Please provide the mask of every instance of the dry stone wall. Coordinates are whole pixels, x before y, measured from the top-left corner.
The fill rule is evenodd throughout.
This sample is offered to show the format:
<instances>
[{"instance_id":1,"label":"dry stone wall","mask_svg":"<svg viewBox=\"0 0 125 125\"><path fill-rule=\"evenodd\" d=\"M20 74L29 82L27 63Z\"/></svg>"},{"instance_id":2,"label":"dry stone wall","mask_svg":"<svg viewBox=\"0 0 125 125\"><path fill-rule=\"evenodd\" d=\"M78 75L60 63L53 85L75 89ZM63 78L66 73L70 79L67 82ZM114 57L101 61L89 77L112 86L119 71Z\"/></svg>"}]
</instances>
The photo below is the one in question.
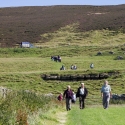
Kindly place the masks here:
<instances>
[{"instance_id":1,"label":"dry stone wall","mask_svg":"<svg viewBox=\"0 0 125 125\"><path fill-rule=\"evenodd\" d=\"M112 76L118 76L119 74L119 72L109 72L105 73L96 73L82 74L74 74L76 75L69 74L65 74L67 75L63 74L59 75L60 74L42 74L42 76L41 77L45 80L61 80L68 81L69 80L70 81L75 80L73 81L87 80L93 80L106 79Z\"/></svg>"}]
</instances>

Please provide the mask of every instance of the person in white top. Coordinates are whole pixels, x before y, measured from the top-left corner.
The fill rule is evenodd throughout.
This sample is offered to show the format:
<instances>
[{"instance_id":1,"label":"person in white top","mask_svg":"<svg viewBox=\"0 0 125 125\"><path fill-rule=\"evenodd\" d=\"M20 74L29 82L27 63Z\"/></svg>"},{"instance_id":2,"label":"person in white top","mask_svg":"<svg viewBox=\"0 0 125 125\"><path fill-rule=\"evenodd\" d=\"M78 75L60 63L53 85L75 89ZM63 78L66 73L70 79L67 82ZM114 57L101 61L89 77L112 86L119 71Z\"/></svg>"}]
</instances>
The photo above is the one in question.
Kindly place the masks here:
<instances>
[{"instance_id":1,"label":"person in white top","mask_svg":"<svg viewBox=\"0 0 125 125\"><path fill-rule=\"evenodd\" d=\"M87 94L88 96L88 91L86 87L85 88L84 83L81 83L81 87L78 88L76 95L76 97L79 97L79 101L80 109L84 109L85 107L85 103L84 102L86 98Z\"/></svg>"}]
</instances>

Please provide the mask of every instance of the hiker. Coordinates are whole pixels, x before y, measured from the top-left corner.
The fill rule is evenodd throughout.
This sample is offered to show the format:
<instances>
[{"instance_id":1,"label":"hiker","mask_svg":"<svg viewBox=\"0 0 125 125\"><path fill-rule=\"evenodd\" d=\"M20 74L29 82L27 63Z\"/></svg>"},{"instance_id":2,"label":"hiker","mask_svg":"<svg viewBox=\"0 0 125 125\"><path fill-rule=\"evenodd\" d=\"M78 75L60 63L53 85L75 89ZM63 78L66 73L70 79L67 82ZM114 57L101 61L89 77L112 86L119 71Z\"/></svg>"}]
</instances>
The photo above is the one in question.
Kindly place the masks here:
<instances>
[{"instance_id":1,"label":"hiker","mask_svg":"<svg viewBox=\"0 0 125 125\"><path fill-rule=\"evenodd\" d=\"M94 64L92 62L90 65L91 70L92 69L94 68Z\"/></svg>"},{"instance_id":2,"label":"hiker","mask_svg":"<svg viewBox=\"0 0 125 125\"><path fill-rule=\"evenodd\" d=\"M75 64L73 67L73 70L76 70L77 68L77 66Z\"/></svg>"},{"instance_id":3,"label":"hiker","mask_svg":"<svg viewBox=\"0 0 125 125\"><path fill-rule=\"evenodd\" d=\"M88 91L86 87L85 88L84 83L81 83L81 85L78 89L77 92L76 97L79 97L79 101L80 109L84 109L85 107L85 101L87 94L88 96Z\"/></svg>"},{"instance_id":4,"label":"hiker","mask_svg":"<svg viewBox=\"0 0 125 125\"><path fill-rule=\"evenodd\" d=\"M77 68L77 66L72 64L70 68L73 70L76 70Z\"/></svg>"},{"instance_id":5,"label":"hiker","mask_svg":"<svg viewBox=\"0 0 125 125\"><path fill-rule=\"evenodd\" d=\"M106 109L109 107L109 102L112 95L111 94L111 88L109 84L108 86L108 80L107 82L105 79L104 84L101 89L101 96L103 99L102 98L103 104L103 108Z\"/></svg>"},{"instance_id":6,"label":"hiker","mask_svg":"<svg viewBox=\"0 0 125 125\"><path fill-rule=\"evenodd\" d=\"M70 68L73 70L73 66L74 68L73 64L72 64Z\"/></svg>"},{"instance_id":7,"label":"hiker","mask_svg":"<svg viewBox=\"0 0 125 125\"><path fill-rule=\"evenodd\" d=\"M58 62L56 61L58 61L58 57L56 56L51 56L51 60L54 61Z\"/></svg>"},{"instance_id":8,"label":"hiker","mask_svg":"<svg viewBox=\"0 0 125 125\"><path fill-rule=\"evenodd\" d=\"M65 70L65 66L63 64L62 67L61 66L60 70Z\"/></svg>"},{"instance_id":9,"label":"hiker","mask_svg":"<svg viewBox=\"0 0 125 125\"><path fill-rule=\"evenodd\" d=\"M61 62L61 58L58 54L58 62Z\"/></svg>"},{"instance_id":10,"label":"hiker","mask_svg":"<svg viewBox=\"0 0 125 125\"><path fill-rule=\"evenodd\" d=\"M73 94L73 93L71 89L70 85L68 85L66 90L65 90L63 95L63 99L66 99L66 109L67 111L71 110L71 102Z\"/></svg>"},{"instance_id":11,"label":"hiker","mask_svg":"<svg viewBox=\"0 0 125 125\"><path fill-rule=\"evenodd\" d=\"M59 101L62 101L63 97L63 94L61 92L57 98Z\"/></svg>"}]
</instances>

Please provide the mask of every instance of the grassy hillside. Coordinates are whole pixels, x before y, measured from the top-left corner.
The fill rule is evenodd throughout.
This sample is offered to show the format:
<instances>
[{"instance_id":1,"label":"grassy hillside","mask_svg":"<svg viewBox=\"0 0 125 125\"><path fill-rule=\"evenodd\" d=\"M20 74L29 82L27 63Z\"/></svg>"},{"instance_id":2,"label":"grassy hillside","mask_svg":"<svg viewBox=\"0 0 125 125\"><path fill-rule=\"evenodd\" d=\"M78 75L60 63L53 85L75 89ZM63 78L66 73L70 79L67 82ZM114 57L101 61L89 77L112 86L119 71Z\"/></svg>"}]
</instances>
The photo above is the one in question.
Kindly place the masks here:
<instances>
[{"instance_id":1,"label":"grassy hillside","mask_svg":"<svg viewBox=\"0 0 125 125\"><path fill-rule=\"evenodd\" d=\"M17 45L23 41L28 41L35 44L41 40L41 35L47 33L51 33L58 30L61 27L75 23L79 23L79 25L78 30L82 32L85 31L106 29L113 30L117 31L117 30L122 28L124 33L125 23L125 18L124 13L125 9L125 5L119 5L115 6L52 6L30 7L24 7L4 8L0 8L0 26L1 24L0 31L0 47L13 47ZM66 39L70 41L70 37Z\"/></svg>"},{"instance_id":2,"label":"grassy hillside","mask_svg":"<svg viewBox=\"0 0 125 125\"><path fill-rule=\"evenodd\" d=\"M0 104L0 124L23 124L23 125L28 123L32 125L39 124L55 124L61 123L58 119L60 111L64 112L65 116L65 109L64 100L62 103L58 103L57 96L61 91L62 94L67 87L67 85L71 85L72 90L76 91L79 86L81 81L77 80L72 81L50 80L43 80L42 77L43 74L54 74L67 75L72 74L72 75L92 73L103 73L111 71L114 72L119 72L119 74L108 78L109 83L112 89L112 93L122 94L125 93L125 54L125 44L124 46L125 37L124 33L120 30L117 31L101 30L82 32L78 30L79 23L73 23L72 25L68 25L60 28L54 32L42 34L39 42L34 45L38 48L0 48L0 87L8 88L6 98L3 98L2 90L0 96L1 99ZM106 119L105 125L109 121L113 125L113 121L117 123L119 118L115 114L119 113L124 115L122 107L117 107L117 112L114 107L110 109L106 112L101 108L94 108L91 106L98 106L102 104L102 100L100 96L100 89L103 83L104 79L97 79L95 80L89 79L87 80L82 80L85 84L88 89L89 93L86 102L86 108L84 112L79 112L78 106L71 109L73 110L67 114L70 121L68 120L64 123L69 124L73 124L76 116L71 114L78 114L76 122L79 124L94 124L103 123L103 119ZM62 59L62 62L55 62L50 59L51 55L60 55ZM121 104L125 103L125 102L121 100L115 101L110 100L112 104ZM77 70L71 70L70 68L71 64L76 64L78 68ZM50 94L50 93L54 95L54 98L43 97L43 94ZM60 71L60 66L65 65L66 69L65 71ZM94 62L94 69L90 69L90 63ZM85 120L81 120L81 115L84 115ZM124 120L122 118L119 124L123 124ZM122 59L117 59L118 55L122 57ZM106 117L102 117L102 113L104 113ZM109 116L111 120L107 120L107 116ZM103 53L100 55L96 54L99 52ZM92 116L91 121L88 116ZM44 39L46 42L43 44ZM110 117L110 111L112 112ZM97 117L93 117L92 114ZM113 118L116 117L115 121Z\"/></svg>"},{"instance_id":3,"label":"grassy hillside","mask_svg":"<svg viewBox=\"0 0 125 125\"><path fill-rule=\"evenodd\" d=\"M80 23L73 23L73 24L62 27L55 31L50 33L45 33L40 36L40 42L33 44L39 48L0 48L0 65L1 73L0 71L1 76L0 77L1 81L0 85L8 87L12 89L19 89L24 90L25 88L31 90L44 93L52 93L57 94L61 92L65 89L68 84L72 84L71 85L75 91L79 85L80 81L68 81L70 82L64 81L47 81L43 80L41 76L44 74L81 74L91 72L95 73L111 71L119 71L120 75L116 77L109 78L110 83L113 87L112 92L121 94L124 93L124 86L125 88L124 82L125 78L124 73L125 75L124 69L125 61L124 63L125 57L125 35L121 29L116 31L106 29L100 30L93 30L85 32L79 30ZM85 82L90 90L93 88L99 90L104 80L90 80ZM54 55L59 55L63 58L61 63L57 62L53 62L50 57ZM70 69L71 64L76 64L78 68L75 72ZM92 95L93 96L98 96L100 91L96 92L90 92L90 99ZM65 65L67 71L61 71L59 70L62 65ZM94 69L92 71L89 66L93 61L94 65ZM121 60L117 59L120 55L123 59ZM98 51L102 53L101 55L97 55ZM109 53L113 51L113 54ZM97 84L95 87L95 83ZM117 90L117 86L119 86Z\"/></svg>"}]
</instances>

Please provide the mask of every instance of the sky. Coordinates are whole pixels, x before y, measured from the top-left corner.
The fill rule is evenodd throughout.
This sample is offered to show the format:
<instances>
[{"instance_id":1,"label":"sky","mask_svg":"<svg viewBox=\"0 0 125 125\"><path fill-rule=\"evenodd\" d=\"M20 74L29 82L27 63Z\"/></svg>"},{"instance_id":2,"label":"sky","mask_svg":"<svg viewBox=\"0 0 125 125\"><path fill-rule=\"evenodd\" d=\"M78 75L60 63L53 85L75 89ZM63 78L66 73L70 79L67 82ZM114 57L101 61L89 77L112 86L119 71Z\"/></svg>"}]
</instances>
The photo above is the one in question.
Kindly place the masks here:
<instances>
[{"instance_id":1,"label":"sky","mask_svg":"<svg viewBox=\"0 0 125 125\"><path fill-rule=\"evenodd\" d=\"M103 5L114 5L125 4L125 0L0 0L0 7L12 7L27 6L46 6L61 5L100 5L98 6Z\"/></svg>"}]
</instances>

